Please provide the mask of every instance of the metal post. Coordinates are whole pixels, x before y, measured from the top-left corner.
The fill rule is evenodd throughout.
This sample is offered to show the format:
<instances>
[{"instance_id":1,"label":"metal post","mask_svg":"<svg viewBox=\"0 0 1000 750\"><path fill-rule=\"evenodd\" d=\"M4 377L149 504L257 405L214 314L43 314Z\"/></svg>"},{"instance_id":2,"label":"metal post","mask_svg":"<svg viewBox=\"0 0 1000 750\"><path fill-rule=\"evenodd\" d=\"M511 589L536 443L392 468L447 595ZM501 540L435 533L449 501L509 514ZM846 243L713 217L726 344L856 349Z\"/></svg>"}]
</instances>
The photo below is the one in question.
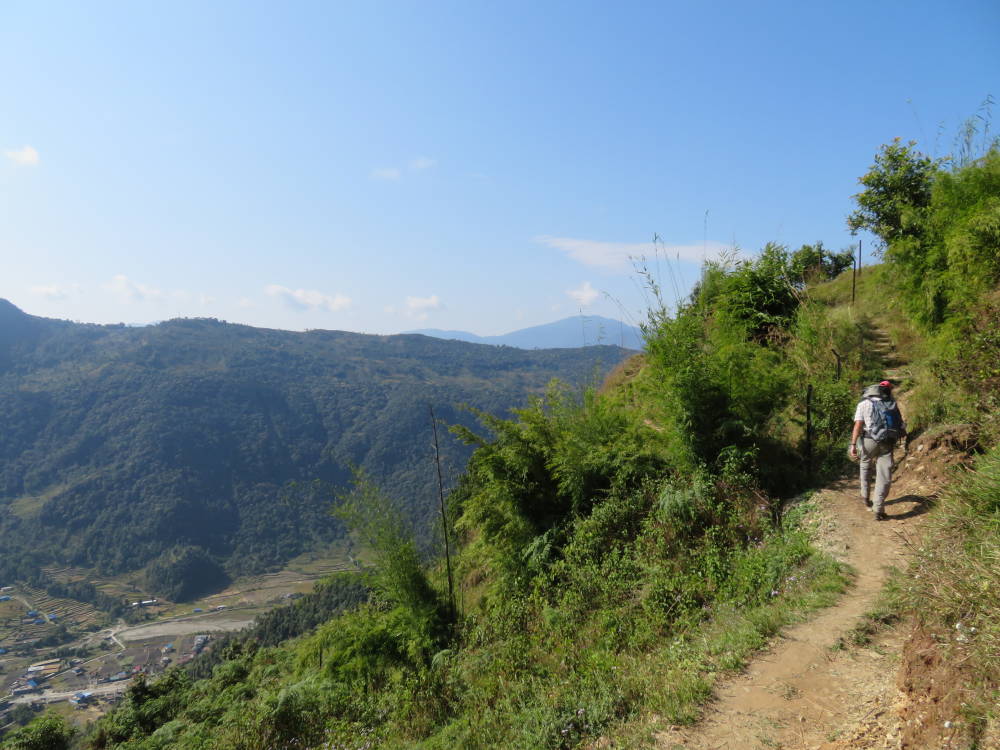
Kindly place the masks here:
<instances>
[{"instance_id":1,"label":"metal post","mask_svg":"<svg viewBox=\"0 0 1000 750\"><path fill-rule=\"evenodd\" d=\"M836 371L835 382L839 382L841 375L841 355L834 349L830 349L836 358Z\"/></svg>"}]
</instances>

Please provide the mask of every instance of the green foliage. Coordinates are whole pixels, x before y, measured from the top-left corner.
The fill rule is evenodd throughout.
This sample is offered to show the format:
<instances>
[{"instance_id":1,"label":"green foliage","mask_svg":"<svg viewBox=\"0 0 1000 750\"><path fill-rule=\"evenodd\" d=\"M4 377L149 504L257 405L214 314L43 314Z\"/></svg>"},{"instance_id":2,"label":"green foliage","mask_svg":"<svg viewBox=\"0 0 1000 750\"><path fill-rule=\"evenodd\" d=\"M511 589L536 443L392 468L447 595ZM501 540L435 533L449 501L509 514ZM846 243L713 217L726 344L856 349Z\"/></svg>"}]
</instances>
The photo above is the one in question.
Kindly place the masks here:
<instances>
[{"instance_id":1,"label":"green foliage","mask_svg":"<svg viewBox=\"0 0 1000 750\"><path fill-rule=\"evenodd\" d=\"M1000 151L991 150L980 159L951 172L907 146L896 143L884 147L871 171L861 180L866 189L854 197L860 208L848 219L852 228L866 228L877 234L885 245L885 257L910 312L918 323L929 328L939 327L947 318L952 324L961 323L974 303L1000 280Z\"/></svg>"},{"instance_id":2,"label":"green foliage","mask_svg":"<svg viewBox=\"0 0 1000 750\"><path fill-rule=\"evenodd\" d=\"M48 715L33 720L26 726L12 733L0 743L0 750L69 750L71 741L77 732L62 719L56 716Z\"/></svg>"},{"instance_id":3,"label":"green foliage","mask_svg":"<svg viewBox=\"0 0 1000 750\"><path fill-rule=\"evenodd\" d=\"M845 270L852 267L854 263L854 248L847 248L836 254L825 249L822 242L818 242L813 245L804 244L792 254L789 260L789 267L792 277L801 287L809 283L817 283L836 278Z\"/></svg>"},{"instance_id":4,"label":"green foliage","mask_svg":"<svg viewBox=\"0 0 1000 750\"><path fill-rule=\"evenodd\" d=\"M513 583L523 572L540 570L561 543L565 521L588 512L593 504L610 492L635 486L652 472L665 468L664 461L644 441L631 415L596 397L592 389L578 399L558 384L552 384L544 398L534 398L528 408L515 410L516 420L503 420L480 413L480 419L496 436L489 443L463 428L456 429L468 442L480 445L469 463L466 477L453 502L462 511L455 528L468 536L475 534L468 557L503 572L497 580Z\"/></svg>"},{"instance_id":5,"label":"green foliage","mask_svg":"<svg viewBox=\"0 0 1000 750\"><path fill-rule=\"evenodd\" d=\"M147 585L151 590L159 592L168 599L178 602L190 601L204 594L224 587L229 580L221 566L199 547L185 546L178 545L164 552L148 565L145 572Z\"/></svg>"},{"instance_id":6,"label":"green foliage","mask_svg":"<svg viewBox=\"0 0 1000 750\"><path fill-rule=\"evenodd\" d=\"M993 372L999 349L994 334L997 323L996 287L1000 279L1000 151L988 144L979 158L958 158L949 169L895 142L883 150L894 155L893 161L878 160L871 173L886 172L857 197L862 212L879 201L899 208L900 230L884 232L886 266L880 270L878 288L871 290L885 308L896 298L924 342L917 354L923 382L913 396L915 424L928 424L938 421L974 422L987 442L999 435L995 414L1000 392ZM891 179L895 171L912 176L919 174L920 190L904 180Z\"/></svg>"},{"instance_id":7,"label":"green foliage","mask_svg":"<svg viewBox=\"0 0 1000 750\"><path fill-rule=\"evenodd\" d=\"M10 717L11 721L19 725L23 726L32 721L35 717L35 709L29 704L21 704L14 705L10 712Z\"/></svg>"},{"instance_id":8,"label":"green foliage","mask_svg":"<svg viewBox=\"0 0 1000 750\"><path fill-rule=\"evenodd\" d=\"M757 340L762 340L789 328L799 301L792 279L793 273L786 248L769 242L756 259L739 263L732 273L727 274L719 294L718 312L722 316L745 326L748 335Z\"/></svg>"},{"instance_id":9,"label":"green foliage","mask_svg":"<svg viewBox=\"0 0 1000 750\"><path fill-rule=\"evenodd\" d=\"M919 236L926 208L930 203L932 185L940 164L914 150L915 141L903 145L898 137L892 143L883 145L876 156L874 165L858 180L864 189L854 197L859 207L848 216L847 223L852 232L864 229L873 233L886 245L893 242Z\"/></svg>"},{"instance_id":10,"label":"green foliage","mask_svg":"<svg viewBox=\"0 0 1000 750\"><path fill-rule=\"evenodd\" d=\"M338 573L320 582L314 590L287 606L278 607L258 617L252 626L236 634L226 634L217 639L213 648L205 652L186 666L187 672L194 678L210 677L215 666L226 660L238 657L244 653L249 653L261 646L274 646L308 633L321 624L367 600L368 590L357 573Z\"/></svg>"},{"instance_id":11,"label":"green foliage","mask_svg":"<svg viewBox=\"0 0 1000 750\"><path fill-rule=\"evenodd\" d=\"M813 548L802 524L811 508L787 498L840 471L858 384L879 374L888 361L873 346L880 328L898 317L886 284L912 284L905 248L953 236L954 227L988 226L989 201L971 200L991 185L988 175L955 174L958 185L897 143L882 153L855 221L886 232L886 270L866 270L860 286L873 300L848 308L850 253L830 254L818 244L790 252L770 244L754 259L709 264L692 298L672 311L658 300L644 329L648 350L642 370L606 394L554 385L507 420L475 410L487 434L481 437L463 423L454 429L475 451L450 501L449 512L460 537L456 565L461 613L455 622L443 601L443 572L428 566L397 508L362 475L339 512L373 554L369 599L275 649L245 637L226 644L208 679L173 685L175 697L136 695L102 723L103 737L129 737L128 749L169 748L359 747L571 748L609 737L653 712L672 722L693 722L718 673L741 668L770 635L804 609L826 604L845 586L845 571ZM987 230L949 257L979 259L963 272L984 274L963 328L971 348L954 375L984 384L977 403L991 404L996 367L995 311L981 304L992 272L981 251L992 241ZM973 525L995 517L993 477L973 490L957 519ZM966 589L953 602L991 634L989 616ZM989 540L999 536L992 519L969 538L995 560ZM978 562L969 583L979 587L992 570ZM806 387L812 386L811 433L806 434ZM941 287L952 302L961 296L950 280ZM968 225L963 200L982 214ZM936 261L921 266L931 285ZM945 329L958 317L947 303ZM989 158L965 169L990 170ZM808 437L815 465L804 462ZM965 537L949 530L952 549Z\"/></svg>"},{"instance_id":12,"label":"green foliage","mask_svg":"<svg viewBox=\"0 0 1000 750\"><path fill-rule=\"evenodd\" d=\"M796 448L785 439L784 411L789 404L805 396L805 386L796 384L797 371L785 361L790 336L805 294L798 288L786 249L770 243L756 259L735 263L726 260L708 264L690 302L672 317L662 303L652 309L646 328L650 389L645 398L654 409L654 420L667 439L672 466L689 472L706 465L719 472L734 456L747 456L766 489L787 494L804 478L786 470L785 465L802 463L795 460Z\"/></svg>"},{"instance_id":13,"label":"green foliage","mask_svg":"<svg viewBox=\"0 0 1000 750\"><path fill-rule=\"evenodd\" d=\"M933 632L942 634L942 648L962 659L963 667L963 697L977 725L989 719L998 720L995 689L1000 680L1000 503L1000 446L995 446L978 459L974 471L967 471L943 494L920 546L916 549L910 572L901 583L899 595L906 610Z\"/></svg>"},{"instance_id":14,"label":"green foliage","mask_svg":"<svg viewBox=\"0 0 1000 750\"><path fill-rule=\"evenodd\" d=\"M0 547L0 579L33 581L46 588L40 567L55 564L93 568L108 576L146 569L155 593L184 598L206 585L234 576L270 570L310 548L342 538L344 528L326 512L330 488L347 482L351 465L360 465L405 502L407 516L424 525L432 516L437 484L426 442L428 403L448 422L475 423L455 404L464 402L501 415L543 387L555 374L578 383L613 365L627 353L616 347L531 351L412 336L384 337L325 331L302 333L262 330L210 320L176 320L142 328L84 325L31 317L0 300ZM443 445L447 471L456 472L470 453L463 445ZM118 606L89 595L97 606Z\"/></svg>"},{"instance_id":15,"label":"green foliage","mask_svg":"<svg viewBox=\"0 0 1000 750\"><path fill-rule=\"evenodd\" d=\"M426 619L440 626L445 610L445 605L428 578L412 531L408 526L401 512L373 482L359 470L355 475L351 491L341 496L334 512L359 539L373 557L374 566L367 575L368 582L375 596L382 602L400 607L417 619Z\"/></svg>"}]
</instances>

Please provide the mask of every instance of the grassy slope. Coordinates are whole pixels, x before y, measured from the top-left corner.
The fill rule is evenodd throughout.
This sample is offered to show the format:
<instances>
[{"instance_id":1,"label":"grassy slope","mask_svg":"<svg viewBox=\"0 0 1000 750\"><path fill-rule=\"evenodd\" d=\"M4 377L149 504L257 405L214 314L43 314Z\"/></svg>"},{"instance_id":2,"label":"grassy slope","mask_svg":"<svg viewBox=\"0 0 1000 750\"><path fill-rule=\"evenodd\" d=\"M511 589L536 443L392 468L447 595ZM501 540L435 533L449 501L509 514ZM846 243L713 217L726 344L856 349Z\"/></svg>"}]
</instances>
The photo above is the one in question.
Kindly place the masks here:
<instances>
[{"instance_id":1,"label":"grassy slope","mask_svg":"<svg viewBox=\"0 0 1000 750\"><path fill-rule=\"evenodd\" d=\"M801 501L786 515L783 532L765 532L756 546L727 553L725 576L709 587L677 574L687 569L698 578L710 571L717 548L703 544L687 556L655 545L669 535L678 492L661 486L608 498L570 527L560 562L526 592L496 592L489 562L469 552L480 538L467 535L464 561L459 564L465 624L454 646L436 655L427 669L383 669L374 682L350 682L333 665L346 633L408 627L381 608L363 610L280 647L232 653L210 680L189 686L182 679L141 705L125 706L125 718L147 717L150 736L133 740L135 748L212 746L222 748L286 747L300 739L308 746L346 747L368 740L385 747L572 747L604 735L630 746L640 746L662 724L694 721L718 677L738 668L780 627L832 602L848 582L848 573L809 546L809 503ZM962 653L973 665L975 699L967 701L969 720L985 728L996 674L996 527L981 520L997 482L995 457L968 491L957 488L954 501L946 497L935 529L941 540L922 551L939 575L913 591L914 604L932 594L942 605L923 609L924 621L952 626L959 617L979 635ZM934 344L909 326L885 286L882 268L863 272L855 305L849 306L850 275L812 289L808 320L788 344L789 355L816 368L815 353L835 348L845 357L845 370L862 350L872 357L903 353L873 361L873 372L909 359L901 372L919 394ZM630 415L624 429L667 452L671 446L658 421L667 417L650 395L660 384L649 366L614 375L602 398ZM701 591L701 603L666 619L662 610L686 590ZM977 551L952 565L933 559L957 545ZM776 423L794 442L798 429L791 405ZM929 428L934 416L918 411L911 418ZM612 530L633 525L638 530L624 540ZM603 545L613 553L593 555L593 544ZM830 361L812 375L829 374ZM884 348L881 334L888 334L893 345ZM871 374L855 366L854 378ZM438 569L437 588L445 586Z\"/></svg>"},{"instance_id":2,"label":"grassy slope","mask_svg":"<svg viewBox=\"0 0 1000 750\"><path fill-rule=\"evenodd\" d=\"M315 723L292 730L307 745L323 738L335 743L375 739L389 747L565 747L611 731L634 745L658 722L692 722L719 675L738 669L779 627L831 602L847 583L847 572L811 547L805 522L811 506L799 502L777 530L768 524L769 502L736 469L727 478L706 476L696 482L651 480L604 489L601 500L559 530L559 553L544 552L542 569L526 568L527 586L508 576L495 548L483 547L490 525L467 527L459 564L464 620L451 646L422 667L419 659L406 668L369 663L358 683L356 658L378 661L388 651L413 648L411 626L398 608L365 608L284 647L240 655L218 668L211 682L173 688L173 698L184 706L136 747L193 747L209 735L216 747L254 747L254 736L280 747L284 741L274 713L294 695L294 705L284 707L300 718L307 706ZM660 374L648 367L627 374L599 400L582 410L551 406L551 419L527 415L536 430L548 425L572 446L554 449L549 461L559 461L559 450L573 450L574 466L634 452L668 457L679 438L657 422L669 422L671 412L658 400ZM596 454L588 440L606 441L613 431L612 451ZM136 704L119 712L115 721L142 714L149 709ZM369 653L363 643L381 631L386 641ZM793 423L778 419L775 430Z\"/></svg>"}]
</instances>

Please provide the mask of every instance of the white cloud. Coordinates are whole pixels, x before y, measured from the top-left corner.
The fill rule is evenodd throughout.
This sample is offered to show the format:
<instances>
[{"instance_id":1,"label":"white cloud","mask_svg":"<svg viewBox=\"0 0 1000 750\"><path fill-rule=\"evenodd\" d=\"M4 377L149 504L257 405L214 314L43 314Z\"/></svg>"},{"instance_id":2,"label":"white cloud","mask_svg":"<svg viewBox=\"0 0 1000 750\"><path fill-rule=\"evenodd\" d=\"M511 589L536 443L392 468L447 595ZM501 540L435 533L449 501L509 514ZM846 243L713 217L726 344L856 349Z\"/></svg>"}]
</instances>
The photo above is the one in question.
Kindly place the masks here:
<instances>
[{"instance_id":1,"label":"white cloud","mask_svg":"<svg viewBox=\"0 0 1000 750\"><path fill-rule=\"evenodd\" d=\"M163 299L165 295L161 290L131 280L123 274L118 274L109 282L103 285L105 289L119 296L122 301L127 302L150 301Z\"/></svg>"},{"instance_id":2,"label":"white cloud","mask_svg":"<svg viewBox=\"0 0 1000 750\"><path fill-rule=\"evenodd\" d=\"M373 169L370 174L371 179L383 181L398 181L402 175L401 169L394 167L383 167L379 168Z\"/></svg>"},{"instance_id":3,"label":"white cloud","mask_svg":"<svg viewBox=\"0 0 1000 750\"><path fill-rule=\"evenodd\" d=\"M566 290L566 294L577 302L580 307L587 307L595 301L600 296L600 292L592 287L590 281L584 281L578 289Z\"/></svg>"},{"instance_id":4,"label":"white cloud","mask_svg":"<svg viewBox=\"0 0 1000 750\"><path fill-rule=\"evenodd\" d=\"M68 284L55 284L34 286L30 288L31 293L52 300L64 300L74 295L81 290L81 286L77 283L73 282Z\"/></svg>"},{"instance_id":5,"label":"white cloud","mask_svg":"<svg viewBox=\"0 0 1000 750\"><path fill-rule=\"evenodd\" d=\"M585 265L619 271L628 271L632 269L632 260L643 257L651 258L657 256L669 260L678 259L698 263L718 257L728 247L721 243L711 242L700 245L671 245L647 243L623 243L548 236L535 236L534 241L565 253L571 258Z\"/></svg>"},{"instance_id":6,"label":"white cloud","mask_svg":"<svg viewBox=\"0 0 1000 750\"><path fill-rule=\"evenodd\" d=\"M406 301L407 309L414 312L419 312L434 309L440 309L441 305L440 298L436 295L432 295L428 297L423 297L407 296Z\"/></svg>"},{"instance_id":7,"label":"white cloud","mask_svg":"<svg viewBox=\"0 0 1000 750\"><path fill-rule=\"evenodd\" d=\"M28 166L33 166L38 164L40 160L39 152L30 145L26 145L19 149L9 150L4 152L5 156L17 164Z\"/></svg>"},{"instance_id":8,"label":"white cloud","mask_svg":"<svg viewBox=\"0 0 1000 750\"><path fill-rule=\"evenodd\" d=\"M410 169L419 170L427 169L436 165L436 160L430 158L425 156L419 156L410 161Z\"/></svg>"},{"instance_id":9,"label":"white cloud","mask_svg":"<svg viewBox=\"0 0 1000 750\"><path fill-rule=\"evenodd\" d=\"M295 290L279 285L268 285L265 289L266 294L277 297L290 307L300 311L312 309L325 309L331 312L337 312L349 308L352 303L351 298L339 293L332 296L326 295L316 290L299 289Z\"/></svg>"},{"instance_id":10,"label":"white cloud","mask_svg":"<svg viewBox=\"0 0 1000 750\"><path fill-rule=\"evenodd\" d=\"M429 316L429 312L433 310L437 310L442 308L442 303L437 295L432 295L428 297L407 296L405 302L405 316L421 321L426 320Z\"/></svg>"},{"instance_id":11,"label":"white cloud","mask_svg":"<svg viewBox=\"0 0 1000 750\"><path fill-rule=\"evenodd\" d=\"M240 308L249 309L256 307L253 302L249 297L243 297L238 300L238 305Z\"/></svg>"}]
</instances>

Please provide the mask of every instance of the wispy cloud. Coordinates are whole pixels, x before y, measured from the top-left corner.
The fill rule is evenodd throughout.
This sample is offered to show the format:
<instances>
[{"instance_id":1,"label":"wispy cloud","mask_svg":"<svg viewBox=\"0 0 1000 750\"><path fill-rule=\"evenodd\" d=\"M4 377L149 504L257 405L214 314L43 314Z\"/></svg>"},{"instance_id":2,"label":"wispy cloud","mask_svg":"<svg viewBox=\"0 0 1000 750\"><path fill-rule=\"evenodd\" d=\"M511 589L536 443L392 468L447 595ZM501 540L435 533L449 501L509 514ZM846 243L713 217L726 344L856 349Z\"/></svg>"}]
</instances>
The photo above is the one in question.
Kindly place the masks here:
<instances>
[{"instance_id":1,"label":"wispy cloud","mask_svg":"<svg viewBox=\"0 0 1000 750\"><path fill-rule=\"evenodd\" d=\"M38 151L30 145L26 145L19 149L8 150L3 153L7 158L20 165L29 166L38 165L40 158Z\"/></svg>"},{"instance_id":2,"label":"wispy cloud","mask_svg":"<svg viewBox=\"0 0 1000 750\"><path fill-rule=\"evenodd\" d=\"M111 281L103 285L104 289L117 295L122 301L127 302L158 301L166 297L162 290L139 283L133 281L123 274L118 274L113 277Z\"/></svg>"},{"instance_id":3,"label":"wispy cloud","mask_svg":"<svg viewBox=\"0 0 1000 750\"><path fill-rule=\"evenodd\" d=\"M59 300L64 300L78 293L81 288L80 284L73 282L68 284L54 284L33 286L29 289L31 293L54 301Z\"/></svg>"},{"instance_id":4,"label":"wispy cloud","mask_svg":"<svg viewBox=\"0 0 1000 750\"><path fill-rule=\"evenodd\" d=\"M430 168L436 165L436 160L425 156L418 156L411 160L409 165L412 170L422 170Z\"/></svg>"},{"instance_id":5,"label":"wispy cloud","mask_svg":"<svg viewBox=\"0 0 1000 750\"><path fill-rule=\"evenodd\" d=\"M265 289L265 294L281 299L288 307L300 311L323 309L333 312L338 312L349 308L352 304L351 298L339 293L332 296L324 294L320 291L300 289L293 290L287 287L279 285L268 285Z\"/></svg>"},{"instance_id":6,"label":"wispy cloud","mask_svg":"<svg viewBox=\"0 0 1000 750\"><path fill-rule=\"evenodd\" d=\"M427 297L407 296L405 302L405 316L422 321L428 319L430 311L442 309L442 303L437 295L432 295Z\"/></svg>"},{"instance_id":7,"label":"wispy cloud","mask_svg":"<svg viewBox=\"0 0 1000 750\"><path fill-rule=\"evenodd\" d=\"M404 175L404 168L397 166L384 166L373 169L370 173L370 178L374 180L383 181L398 181L402 179ZM416 156L408 162L407 166L410 171L422 171L433 167L437 164L436 160L426 156Z\"/></svg>"},{"instance_id":8,"label":"wispy cloud","mask_svg":"<svg viewBox=\"0 0 1000 750\"><path fill-rule=\"evenodd\" d=\"M581 286L575 289L566 290L566 294L577 302L580 307L587 307L595 301L600 296L600 292L592 287L590 281L584 281Z\"/></svg>"},{"instance_id":9,"label":"wispy cloud","mask_svg":"<svg viewBox=\"0 0 1000 750\"><path fill-rule=\"evenodd\" d=\"M666 259L678 259L698 263L718 257L728 247L722 243L710 242L698 245L671 245L646 243L630 243L610 242L543 235L535 237L534 241L565 253L574 260L588 266L604 268L615 271L631 271L633 259L658 255Z\"/></svg>"},{"instance_id":10,"label":"wispy cloud","mask_svg":"<svg viewBox=\"0 0 1000 750\"><path fill-rule=\"evenodd\" d=\"M397 181L402 177L402 172L399 168L393 167L380 167L372 170L370 174L371 179L382 181Z\"/></svg>"}]
</instances>

